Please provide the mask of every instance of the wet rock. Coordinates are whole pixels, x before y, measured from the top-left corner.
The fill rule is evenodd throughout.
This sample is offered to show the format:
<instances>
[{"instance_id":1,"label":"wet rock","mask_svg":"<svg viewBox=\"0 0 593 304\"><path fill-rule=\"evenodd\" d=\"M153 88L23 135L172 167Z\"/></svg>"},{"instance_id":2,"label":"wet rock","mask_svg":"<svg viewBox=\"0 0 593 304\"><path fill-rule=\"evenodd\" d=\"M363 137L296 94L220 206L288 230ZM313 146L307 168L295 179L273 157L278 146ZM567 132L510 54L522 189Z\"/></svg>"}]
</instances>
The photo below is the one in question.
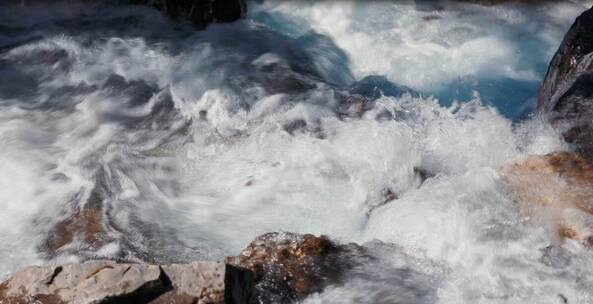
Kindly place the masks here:
<instances>
[{"instance_id":1,"label":"wet rock","mask_svg":"<svg viewBox=\"0 0 593 304\"><path fill-rule=\"evenodd\" d=\"M231 22L243 17L246 12L246 2L243 0L133 0L132 3L149 5L164 12L171 17L176 19L189 21L198 26L203 27L213 22Z\"/></svg>"},{"instance_id":2,"label":"wet rock","mask_svg":"<svg viewBox=\"0 0 593 304\"><path fill-rule=\"evenodd\" d=\"M324 236L303 235L292 233L269 233L256 238L240 255L227 258L226 262L194 262L187 264L175 264L163 265L144 263L122 263L106 260L97 260L60 266L28 267L16 273L8 280L0 284L0 303L39 303L43 304L66 303L149 303L154 304L177 303L182 304L201 303L293 303L322 290L329 285L340 286L356 278L368 281L369 271L376 272L383 268L366 249L354 244L342 245L334 243Z\"/></svg>"},{"instance_id":3,"label":"wet rock","mask_svg":"<svg viewBox=\"0 0 593 304\"><path fill-rule=\"evenodd\" d=\"M563 135L566 141L576 145L577 151L590 161L593 160L593 123L591 119L593 112L593 8L578 17L566 35L551 62L548 71L540 89L537 107L538 112L548 116L553 124Z\"/></svg>"},{"instance_id":4,"label":"wet rock","mask_svg":"<svg viewBox=\"0 0 593 304\"><path fill-rule=\"evenodd\" d=\"M542 254L540 261L544 264L551 267L557 268L561 268L565 267L569 265L571 261L571 256L567 250L559 246L555 246L551 245L544 248L540 250Z\"/></svg>"},{"instance_id":5,"label":"wet rock","mask_svg":"<svg viewBox=\"0 0 593 304\"><path fill-rule=\"evenodd\" d=\"M188 264L165 265L161 266L146 264L121 264L111 261L90 261L83 263L52 267L28 267L18 272L8 280L0 285L0 303L40 303L44 304L67 303L147 303L155 304L170 303L188 304L195 303L225 303L225 265L220 262L195 262ZM235 294L239 295L247 293L235 287ZM229 300L239 302L244 299L233 298L231 294ZM236 274L230 273L231 277Z\"/></svg>"},{"instance_id":6,"label":"wet rock","mask_svg":"<svg viewBox=\"0 0 593 304\"><path fill-rule=\"evenodd\" d=\"M546 155L533 155L504 166L499 171L502 179L509 188L511 194L525 212L546 223L552 223L552 228L559 240L574 239L587 246L591 246L593 238L593 167L582 157L572 152L557 152Z\"/></svg>"},{"instance_id":7,"label":"wet rock","mask_svg":"<svg viewBox=\"0 0 593 304\"><path fill-rule=\"evenodd\" d=\"M361 247L354 245L336 245L325 236L303 235L291 233L268 233L257 238L244 250L238 256L227 258L226 262L230 265L251 270L254 274L255 286L250 299L251 303L291 303L301 299L312 293L321 291L326 285L339 283L347 270L353 267L354 260L351 256L364 256L364 251Z\"/></svg>"},{"instance_id":8,"label":"wet rock","mask_svg":"<svg viewBox=\"0 0 593 304\"><path fill-rule=\"evenodd\" d=\"M392 189L388 188L384 188L381 192L378 199L376 198L367 198L367 204L366 202L367 207L366 216L370 217L373 212L377 209L388 204L393 201L398 199L399 197Z\"/></svg>"},{"instance_id":9,"label":"wet rock","mask_svg":"<svg viewBox=\"0 0 593 304\"><path fill-rule=\"evenodd\" d=\"M104 224L105 218L101 194L97 191L93 189L89 198L83 207L73 206L71 210L66 210L63 219L57 222L49 232L38 248L43 255L48 258L52 258L60 254L66 253L81 256L83 252L94 252L113 241L109 233L109 226Z\"/></svg>"},{"instance_id":10,"label":"wet rock","mask_svg":"<svg viewBox=\"0 0 593 304\"><path fill-rule=\"evenodd\" d=\"M408 87L396 84L390 81L384 76L373 75L371 76L367 76L357 82L351 87L350 92L352 94L358 94L373 99L379 98L383 96L394 97L399 97L405 94L408 94L414 97L419 97L420 94Z\"/></svg>"}]
</instances>

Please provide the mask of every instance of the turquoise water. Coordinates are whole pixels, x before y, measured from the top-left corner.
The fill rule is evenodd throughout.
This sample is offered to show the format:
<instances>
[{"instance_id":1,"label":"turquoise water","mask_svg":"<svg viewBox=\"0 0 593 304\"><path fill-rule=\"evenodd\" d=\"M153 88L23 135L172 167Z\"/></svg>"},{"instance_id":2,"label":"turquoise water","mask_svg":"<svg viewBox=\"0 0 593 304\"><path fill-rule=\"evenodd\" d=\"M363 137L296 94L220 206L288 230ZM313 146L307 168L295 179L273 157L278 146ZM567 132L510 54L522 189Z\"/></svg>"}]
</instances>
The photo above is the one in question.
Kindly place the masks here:
<instances>
[{"instance_id":1,"label":"turquoise water","mask_svg":"<svg viewBox=\"0 0 593 304\"><path fill-rule=\"evenodd\" d=\"M559 1L542 5L510 5L487 7L475 5L439 4L429 1L401 1L396 3L380 2L343 1L336 3L299 1L296 5L289 2L267 1L255 6L250 13L249 18L285 35L296 38L309 35L313 32L328 35L347 55L356 81L371 75L384 76L395 85L406 86L425 96L435 96L443 106L449 106L455 101L468 102L478 96L483 104L493 106L505 116L516 121L530 116L533 112L539 85L546 72L548 64L563 35L577 15L587 6L580 4Z\"/></svg>"}]
</instances>

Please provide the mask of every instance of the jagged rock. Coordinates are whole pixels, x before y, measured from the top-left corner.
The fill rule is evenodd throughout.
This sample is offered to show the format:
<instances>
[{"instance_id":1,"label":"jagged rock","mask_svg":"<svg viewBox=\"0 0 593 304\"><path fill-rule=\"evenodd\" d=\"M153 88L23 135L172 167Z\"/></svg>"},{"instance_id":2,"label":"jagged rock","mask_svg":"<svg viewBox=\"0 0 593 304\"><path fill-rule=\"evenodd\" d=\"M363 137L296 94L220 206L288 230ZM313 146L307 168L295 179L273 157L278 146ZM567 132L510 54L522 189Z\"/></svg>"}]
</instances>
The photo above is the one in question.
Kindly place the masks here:
<instances>
[{"instance_id":1,"label":"jagged rock","mask_svg":"<svg viewBox=\"0 0 593 304\"><path fill-rule=\"evenodd\" d=\"M84 304L91 303L152 303L156 304L167 303L189 304L194 303L225 303L225 282L232 282L234 278L226 276L240 276L245 281L244 270L232 272L226 271L224 263L218 262L195 262L188 264L165 265L161 266L148 264L121 264L111 261L90 261L82 263L51 267L28 267L18 272L8 280L0 285L0 303L39 303L43 304L76 303ZM248 285L235 285L228 299L229 303L239 303L244 300L235 297L249 293L238 289Z\"/></svg>"},{"instance_id":2,"label":"jagged rock","mask_svg":"<svg viewBox=\"0 0 593 304\"><path fill-rule=\"evenodd\" d=\"M243 17L246 11L246 4L244 0L131 0L136 4L143 4L152 6L164 12L168 15L176 19L189 21L198 26L202 27L213 22L231 22Z\"/></svg>"},{"instance_id":3,"label":"jagged rock","mask_svg":"<svg viewBox=\"0 0 593 304\"><path fill-rule=\"evenodd\" d=\"M268 233L257 238L244 250L238 256L227 258L226 262L231 265L251 270L254 274L256 284L250 299L251 303L290 303L302 299L312 293L320 291L329 284L335 284L340 282L345 271L353 267L354 260L351 256L364 256L364 250L355 244L339 245L333 243L326 236L302 235L291 233Z\"/></svg>"},{"instance_id":4,"label":"jagged rock","mask_svg":"<svg viewBox=\"0 0 593 304\"><path fill-rule=\"evenodd\" d=\"M560 240L571 239L579 241L588 246L593 245L593 168L585 159L574 153L568 152L558 152L545 155L533 155L504 166L499 171L503 180L508 186L514 199L518 202L524 211L535 216L543 222L552 223L552 227Z\"/></svg>"},{"instance_id":5,"label":"jagged rock","mask_svg":"<svg viewBox=\"0 0 593 304\"><path fill-rule=\"evenodd\" d=\"M541 87L537 106L538 112L548 116L553 125L562 133L566 141L575 145L578 152L590 161L593 161L593 122L591 118L593 114L593 7L578 17L566 35L551 62L547 73Z\"/></svg>"}]
</instances>

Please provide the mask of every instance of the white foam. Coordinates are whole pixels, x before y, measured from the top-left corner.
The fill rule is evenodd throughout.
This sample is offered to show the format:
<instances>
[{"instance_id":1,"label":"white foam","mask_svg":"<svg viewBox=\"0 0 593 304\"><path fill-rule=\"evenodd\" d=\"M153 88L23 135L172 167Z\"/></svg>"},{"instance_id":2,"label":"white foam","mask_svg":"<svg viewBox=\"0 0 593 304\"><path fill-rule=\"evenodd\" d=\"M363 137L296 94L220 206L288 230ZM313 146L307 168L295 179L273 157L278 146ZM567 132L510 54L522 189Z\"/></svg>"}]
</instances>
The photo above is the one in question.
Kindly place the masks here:
<instances>
[{"instance_id":1,"label":"white foam","mask_svg":"<svg viewBox=\"0 0 593 304\"><path fill-rule=\"evenodd\" d=\"M222 27L231 34L273 44L281 40L265 41L265 31L245 21L243 33L231 25L217 26L179 42L173 52L165 42L155 43L140 37L103 36L89 48L84 37L49 37L15 49L3 58L15 61L36 48L66 49L73 66L62 74L44 65L29 67L33 73L55 72L57 76L43 81L45 91L30 100L46 101L56 88L88 84L93 93L67 94L47 108L31 108L23 96L0 101L0 140L4 145L0 155L0 256L0 276L38 260L36 248L68 202L81 193L86 196L97 182L95 173L104 169L111 195L107 201L111 217L139 249L153 250L169 259L218 258L235 254L257 235L275 230L327 234L341 242L368 242L377 239L390 245L381 255L391 266L412 269L418 276L377 285L370 281L352 281L312 297L309 301L355 303L386 294L385 303L403 299L420 301L413 292L399 298L390 293L393 282L404 292L432 290L438 303L557 303L560 293L576 303L586 303L591 296L590 282L593 260L585 249L574 245L569 266L553 267L542 262L542 249L551 243L549 232L524 218L500 186L495 168L516 157L564 149L564 144L550 126L536 119L515 126L491 107L484 106L477 95L472 102L444 107L431 97L382 98L360 118L338 117L335 112L338 101L328 87L320 84L306 95L266 94L266 83L246 83L254 67L276 64L287 69L290 57L278 49L298 46L280 45L258 54L256 43L208 41ZM263 7L308 20L313 29L329 35L350 54L357 77L370 73L386 74L400 83L421 87L441 86L457 77L488 73L493 77L533 79L535 74L514 56L520 43L502 34L501 29L529 24L532 16L520 9L465 6L459 11L418 12L411 4L400 6L373 3L360 12L360 4L325 1L307 5L297 13L292 2ZM141 80L162 90L141 105L129 110L127 97L102 86L109 75L119 75L128 81ZM99 250L99 255L115 255L126 248L116 241ZM170 94L176 107L151 114ZM563 12L556 30L577 11L567 4ZM421 168L434 175L421 184L413 168ZM399 198L384 204L386 189ZM496 24L491 28L475 21L481 18ZM418 21L433 13L442 19ZM146 31L158 34L162 23ZM69 262L76 257L58 257ZM560 39L550 33L550 41ZM135 227L139 221L147 226Z\"/></svg>"},{"instance_id":2,"label":"white foam","mask_svg":"<svg viewBox=\"0 0 593 304\"><path fill-rule=\"evenodd\" d=\"M584 5L564 2L552 3L538 7L514 5L487 7L476 5L442 4L425 4L427 10L418 10L419 4L404 2L394 5L383 2L360 3L355 1L328 2L324 1L299 2L289 1L267 1L255 7L250 14L255 16L262 11L296 19L298 25L330 36L350 57L355 75L358 79L371 74L385 75L392 81L424 91L435 92L458 80L468 77L491 78L505 77L517 80L536 81L541 77L534 64L546 64L572 21L583 9ZM520 37L541 38L546 58L534 58L528 54L522 56L521 51L533 43ZM434 8L442 5L446 8L439 10Z\"/></svg>"}]
</instances>

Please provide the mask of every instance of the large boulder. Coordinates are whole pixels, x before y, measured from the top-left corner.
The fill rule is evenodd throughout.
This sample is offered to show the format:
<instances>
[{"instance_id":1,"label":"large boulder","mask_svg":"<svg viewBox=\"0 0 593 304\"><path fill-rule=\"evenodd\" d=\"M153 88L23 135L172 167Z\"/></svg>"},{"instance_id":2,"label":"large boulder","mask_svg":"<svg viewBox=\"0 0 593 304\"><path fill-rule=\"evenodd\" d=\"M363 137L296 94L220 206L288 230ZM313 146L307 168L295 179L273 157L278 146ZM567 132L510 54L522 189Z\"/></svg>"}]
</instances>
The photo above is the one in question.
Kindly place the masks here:
<instances>
[{"instance_id":1,"label":"large boulder","mask_svg":"<svg viewBox=\"0 0 593 304\"><path fill-rule=\"evenodd\" d=\"M343 245L335 244L328 238L324 236L304 235L292 233L268 233L257 238L242 251L238 256L227 258L226 262L234 266L251 270L255 276L255 285L250 299L250 303L292 303L302 299L313 293L322 291L328 285L342 282L347 271L355 267L362 257L366 255L363 248L354 244Z\"/></svg>"},{"instance_id":2,"label":"large boulder","mask_svg":"<svg viewBox=\"0 0 593 304\"><path fill-rule=\"evenodd\" d=\"M593 160L593 54L593 7L578 17L566 35L559 48L552 60L545 78L540 90L537 107L538 112L548 117L553 124L563 135L566 141L574 145L578 152L590 161Z\"/></svg>"},{"instance_id":3,"label":"large boulder","mask_svg":"<svg viewBox=\"0 0 593 304\"><path fill-rule=\"evenodd\" d=\"M101 303L145 303L156 304L175 303L180 304L203 303L245 303L246 299L239 297L249 295L249 290L243 290L239 288L250 288L249 278L252 278L246 270L235 269L220 262L195 262L188 264L162 265L117 263L112 261L89 261L83 263L60 266L32 267L24 268L0 285L0 303L20 304L29 303L51 304L70 303L80 304ZM243 284L235 284L240 280Z\"/></svg>"}]
</instances>

